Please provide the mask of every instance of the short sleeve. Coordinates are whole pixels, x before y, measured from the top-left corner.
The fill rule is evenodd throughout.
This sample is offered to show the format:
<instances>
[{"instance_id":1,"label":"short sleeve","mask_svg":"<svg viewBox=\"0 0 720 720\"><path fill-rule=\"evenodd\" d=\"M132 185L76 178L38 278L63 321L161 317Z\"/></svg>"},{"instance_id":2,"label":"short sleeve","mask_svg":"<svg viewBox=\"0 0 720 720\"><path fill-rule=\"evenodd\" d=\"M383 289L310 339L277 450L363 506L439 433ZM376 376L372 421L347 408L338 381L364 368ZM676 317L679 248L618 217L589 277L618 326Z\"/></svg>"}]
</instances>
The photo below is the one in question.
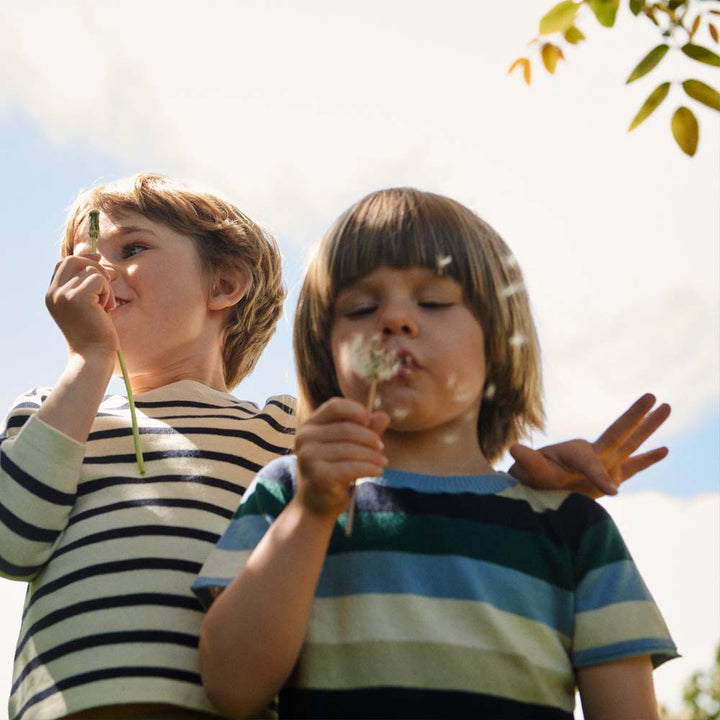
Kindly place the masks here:
<instances>
[{"instance_id":1,"label":"short sleeve","mask_svg":"<svg viewBox=\"0 0 720 720\"><path fill-rule=\"evenodd\" d=\"M573 550L573 566L575 581L575 606L572 662L575 668L604 663L639 655L650 655L654 668L679 655L662 615L631 556L614 521L600 505L586 498L575 509L576 523L578 514L584 516L583 528L577 535Z\"/></svg>"},{"instance_id":2,"label":"short sleeve","mask_svg":"<svg viewBox=\"0 0 720 720\"><path fill-rule=\"evenodd\" d=\"M207 610L217 593L229 585L242 569L253 551L274 521L290 501L294 493L294 484L296 461L295 456L286 456L272 461L258 473L246 491L228 527L206 560L191 588Z\"/></svg>"}]
</instances>

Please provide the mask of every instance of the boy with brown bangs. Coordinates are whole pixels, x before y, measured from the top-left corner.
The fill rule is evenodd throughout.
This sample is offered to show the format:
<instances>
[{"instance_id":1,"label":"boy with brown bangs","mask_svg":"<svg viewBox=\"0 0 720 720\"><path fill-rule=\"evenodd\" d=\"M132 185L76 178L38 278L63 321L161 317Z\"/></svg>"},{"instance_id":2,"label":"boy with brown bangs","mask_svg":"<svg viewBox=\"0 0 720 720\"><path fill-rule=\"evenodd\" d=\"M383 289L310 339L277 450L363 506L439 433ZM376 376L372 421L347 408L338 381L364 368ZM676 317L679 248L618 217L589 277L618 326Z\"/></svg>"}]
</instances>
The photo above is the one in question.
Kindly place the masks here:
<instances>
[{"instance_id":1,"label":"boy with brown bangs","mask_svg":"<svg viewBox=\"0 0 720 720\"><path fill-rule=\"evenodd\" d=\"M141 174L123 181L99 186L79 196L69 213L62 250L47 296L48 309L68 341L68 365L53 389L37 389L17 400L0 438L0 574L30 583L17 650L10 706L12 720L48 720L56 718L215 718L218 712L205 694L198 669L197 648L202 611L189 585L225 528L250 480L261 467L292 448L295 422L293 397L271 397L262 409L228 392L250 372L275 329L284 298L280 255L274 239L230 202L158 175ZM525 473L548 485L584 480L563 468L572 466L613 490L607 469L616 485L664 454L630 455L666 416L645 399L618 420L595 446L574 442L547 449L541 454L525 449ZM128 398L104 394L110 376L117 371L117 348L122 349L136 401L146 473L141 476L135 464ZM93 254L88 231L89 211L100 210L97 252Z\"/></svg>"},{"instance_id":2,"label":"boy with brown bangs","mask_svg":"<svg viewBox=\"0 0 720 720\"><path fill-rule=\"evenodd\" d=\"M200 666L209 695L231 718L253 717L279 693L279 718L466 718L572 720L576 684L587 720L658 720L651 669L678 655L663 619L611 519L602 507L581 494L531 489L491 466L528 428L541 426L540 352L522 276L505 243L490 226L454 200L407 187L374 192L354 204L328 231L306 274L299 299L294 338L302 412L293 456L278 459L259 472L193 587L209 608L200 637Z\"/></svg>"}]
</instances>

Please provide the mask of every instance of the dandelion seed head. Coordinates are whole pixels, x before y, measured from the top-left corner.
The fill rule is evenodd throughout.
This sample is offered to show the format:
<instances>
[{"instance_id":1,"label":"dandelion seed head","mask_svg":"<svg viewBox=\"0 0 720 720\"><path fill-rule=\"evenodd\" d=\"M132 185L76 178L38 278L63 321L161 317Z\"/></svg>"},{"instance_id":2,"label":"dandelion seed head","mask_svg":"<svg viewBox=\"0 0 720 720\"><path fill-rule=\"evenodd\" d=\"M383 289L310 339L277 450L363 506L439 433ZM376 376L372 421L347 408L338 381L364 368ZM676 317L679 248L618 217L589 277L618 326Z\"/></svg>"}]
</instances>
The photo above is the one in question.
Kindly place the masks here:
<instances>
[{"instance_id":1,"label":"dandelion seed head","mask_svg":"<svg viewBox=\"0 0 720 720\"><path fill-rule=\"evenodd\" d=\"M392 379L400 368L402 363L400 358L395 352L384 347L379 336L375 335L367 340L361 335L356 335L350 345L349 352L351 369L357 375L371 381L375 380L382 381Z\"/></svg>"}]
</instances>

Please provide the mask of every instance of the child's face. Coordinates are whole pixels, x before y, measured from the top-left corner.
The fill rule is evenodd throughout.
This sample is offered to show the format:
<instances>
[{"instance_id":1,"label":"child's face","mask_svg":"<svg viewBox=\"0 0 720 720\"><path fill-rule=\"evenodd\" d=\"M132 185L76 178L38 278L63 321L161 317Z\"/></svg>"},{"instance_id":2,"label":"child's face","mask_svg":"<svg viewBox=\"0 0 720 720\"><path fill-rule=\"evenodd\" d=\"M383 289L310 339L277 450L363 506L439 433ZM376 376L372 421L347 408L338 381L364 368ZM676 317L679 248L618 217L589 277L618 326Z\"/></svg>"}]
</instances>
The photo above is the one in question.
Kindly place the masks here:
<instances>
[{"instance_id":1,"label":"child's face","mask_svg":"<svg viewBox=\"0 0 720 720\"><path fill-rule=\"evenodd\" d=\"M336 373L343 395L365 403L368 396L369 381L354 372L351 354L360 335L365 343L378 336L384 347L400 356L402 365L393 378L378 384L379 406L391 416L391 431L419 431L445 428L459 430L462 425L471 435L461 433L458 437L477 437L477 425L486 373L483 329L465 302L461 286L452 278L439 276L434 270L417 267L398 269L382 266L338 293L335 301L331 343Z\"/></svg>"},{"instance_id":2,"label":"child's face","mask_svg":"<svg viewBox=\"0 0 720 720\"><path fill-rule=\"evenodd\" d=\"M208 283L193 240L159 223L152 221L137 213L126 213L113 218L101 213L97 249L101 256L101 263L109 270L116 307L111 313L130 375L163 369L182 368L184 363L195 363L205 354L212 340L208 309ZM85 223L81 228L73 249L75 255L92 251Z\"/></svg>"}]
</instances>

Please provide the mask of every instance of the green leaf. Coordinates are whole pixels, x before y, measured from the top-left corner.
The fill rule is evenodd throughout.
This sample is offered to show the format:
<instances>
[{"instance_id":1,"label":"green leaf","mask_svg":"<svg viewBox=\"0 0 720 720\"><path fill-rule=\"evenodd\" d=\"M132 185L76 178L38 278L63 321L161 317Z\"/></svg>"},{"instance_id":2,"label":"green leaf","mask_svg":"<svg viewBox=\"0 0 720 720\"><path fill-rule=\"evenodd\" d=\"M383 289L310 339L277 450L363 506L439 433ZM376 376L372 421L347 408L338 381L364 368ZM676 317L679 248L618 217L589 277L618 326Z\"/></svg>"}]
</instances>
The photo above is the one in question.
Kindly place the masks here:
<instances>
[{"instance_id":1,"label":"green leaf","mask_svg":"<svg viewBox=\"0 0 720 720\"><path fill-rule=\"evenodd\" d=\"M630 4L629 4L631 12L636 16L641 12L644 4L644 0L630 0Z\"/></svg>"},{"instance_id":2,"label":"green leaf","mask_svg":"<svg viewBox=\"0 0 720 720\"><path fill-rule=\"evenodd\" d=\"M687 43L680 48L684 54L694 60L715 66L720 66L720 56L708 49L702 46L690 43Z\"/></svg>"},{"instance_id":3,"label":"green leaf","mask_svg":"<svg viewBox=\"0 0 720 720\"><path fill-rule=\"evenodd\" d=\"M699 127L696 118L689 108L681 106L674 113L671 120L671 127L673 135L677 143L684 153L690 156L694 155L696 151L699 137Z\"/></svg>"},{"instance_id":4,"label":"green leaf","mask_svg":"<svg viewBox=\"0 0 720 720\"><path fill-rule=\"evenodd\" d=\"M626 85L645 75L658 65L669 49L669 45L665 44L661 44L652 49L637 65L626 80Z\"/></svg>"},{"instance_id":5,"label":"green leaf","mask_svg":"<svg viewBox=\"0 0 720 720\"><path fill-rule=\"evenodd\" d=\"M573 45L585 40L585 35L577 27L573 25L565 31L564 36L565 40L569 43Z\"/></svg>"},{"instance_id":6,"label":"green leaf","mask_svg":"<svg viewBox=\"0 0 720 720\"><path fill-rule=\"evenodd\" d=\"M615 19L619 6L620 0L587 0L590 7L596 18L600 24L606 27L613 27Z\"/></svg>"},{"instance_id":7,"label":"green leaf","mask_svg":"<svg viewBox=\"0 0 720 720\"><path fill-rule=\"evenodd\" d=\"M573 0L563 0L548 11L539 21L539 31L541 35L546 35L558 32L564 32L574 24L574 20L581 5Z\"/></svg>"},{"instance_id":8,"label":"green leaf","mask_svg":"<svg viewBox=\"0 0 720 720\"><path fill-rule=\"evenodd\" d=\"M716 110L720 111L720 93L710 86L696 79L688 79L682 83L682 86L688 96L707 106Z\"/></svg>"},{"instance_id":9,"label":"green leaf","mask_svg":"<svg viewBox=\"0 0 720 720\"><path fill-rule=\"evenodd\" d=\"M670 82L665 82L660 85L649 95L632 121L627 131L631 131L639 125L651 114L656 110L668 94L670 86Z\"/></svg>"}]
</instances>

